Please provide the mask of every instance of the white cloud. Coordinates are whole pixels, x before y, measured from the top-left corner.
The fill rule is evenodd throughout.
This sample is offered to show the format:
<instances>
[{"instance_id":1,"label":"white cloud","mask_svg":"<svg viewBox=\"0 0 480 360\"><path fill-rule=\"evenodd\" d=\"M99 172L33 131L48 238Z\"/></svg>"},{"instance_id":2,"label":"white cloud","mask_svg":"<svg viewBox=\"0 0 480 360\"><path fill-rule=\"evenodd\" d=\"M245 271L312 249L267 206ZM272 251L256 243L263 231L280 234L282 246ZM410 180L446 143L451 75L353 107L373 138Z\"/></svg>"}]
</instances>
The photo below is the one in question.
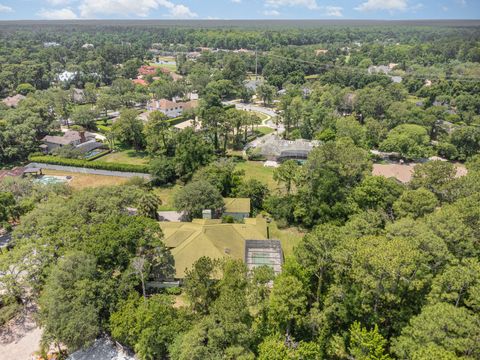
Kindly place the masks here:
<instances>
[{"instance_id":1,"label":"white cloud","mask_svg":"<svg viewBox=\"0 0 480 360\"><path fill-rule=\"evenodd\" d=\"M8 13L13 12L13 9L11 7L1 4L0 5L0 13Z\"/></svg>"},{"instance_id":2,"label":"white cloud","mask_svg":"<svg viewBox=\"0 0 480 360\"><path fill-rule=\"evenodd\" d=\"M280 14L280 12L276 10L266 10L262 13L266 16L279 16Z\"/></svg>"},{"instance_id":3,"label":"white cloud","mask_svg":"<svg viewBox=\"0 0 480 360\"><path fill-rule=\"evenodd\" d=\"M407 0L367 0L366 2L362 3L357 7L355 9L359 11L363 11L365 12L381 10L393 12L396 11L404 11L408 8Z\"/></svg>"},{"instance_id":4,"label":"white cloud","mask_svg":"<svg viewBox=\"0 0 480 360\"><path fill-rule=\"evenodd\" d=\"M466 0L455 0L456 3L463 7L465 7L467 4Z\"/></svg>"},{"instance_id":5,"label":"white cloud","mask_svg":"<svg viewBox=\"0 0 480 360\"><path fill-rule=\"evenodd\" d=\"M272 7L277 8L281 7L288 6L292 7L295 6L305 7L309 9L318 9L319 7L315 0L266 0L265 5L268 7Z\"/></svg>"},{"instance_id":6,"label":"white cloud","mask_svg":"<svg viewBox=\"0 0 480 360\"><path fill-rule=\"evenodd\" d=\"M94 18L98 15L113 15L129 17L132 16L145 17L149 15L150 11L156 10L160 7L166 8L169 12L166 16L174 18L190 18L197 17L197 14L193 12L186 6L182 4L176 4L168 0L83 0L79 7L81 16L85 18Z\"/></svg>"},{"instance_id":7,"label":"white cloud","mask_svg":"<svg viewBox=\"0 0 480 360\"><path fill-rule=\"evenodd\" d=\"M78 17L71 9L67 8L62 8L64 9L43 9L41 10L36 14L40 17L44 19L51 20L66 20L77 19Z\"/></svg>"},{"instance_id":8,"label":"white cloud","mask_svg":"<svg viewBox=\"0 0 480 360\"><path fill-rule=\"evenodd\" d=\"M231 0L232 3L234 3L238 4L242 2L242 0Z\"/></svg>"},{"instance_id":9,"label":"white cloud","mask_svg":"<svg viewBox=\"0 0 480 360\"><path fill-rule=\"evenodd\" d=\"M333 17L342 17L343 15L342 11L343 9L342 7L334 6L325 6L325 15Z\"/></svg>"},{"instance_id":10,"label":"white cloud","mask_svg":"<svg viewBox=\"0 0 480 360\"><path fill-rule=\"evenodd\" d=\"M180 5L173 5L170 9L169 7L170 12L169 17L183 19L187 19L194 18L198 16L195 12L193 12L186 6L182 4L178 4Z\"/></svg>"},{"instance_id":11,"label":"white cloud","mask_svg":"<svg viewBox=\"0 0 480 360\"><path fill-rule=\"evenodd\" d=\"M67 5L67 4L71 3L71 0L47 0L48 3L55 6L63 5Z\"/></svg>"}]
</instances>

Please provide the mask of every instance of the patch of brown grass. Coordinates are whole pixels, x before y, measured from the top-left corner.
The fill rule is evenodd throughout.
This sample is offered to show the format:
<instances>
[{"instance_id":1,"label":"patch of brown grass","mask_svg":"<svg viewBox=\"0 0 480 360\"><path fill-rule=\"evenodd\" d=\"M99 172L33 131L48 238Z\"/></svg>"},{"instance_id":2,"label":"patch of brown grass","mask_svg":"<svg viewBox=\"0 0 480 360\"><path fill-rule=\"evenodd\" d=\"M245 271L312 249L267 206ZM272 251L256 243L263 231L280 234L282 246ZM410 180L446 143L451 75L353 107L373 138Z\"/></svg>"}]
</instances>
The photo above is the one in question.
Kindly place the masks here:
<instances>
[{"instance_id":1,"label":"patch of brown grass","mask_svg":"<svg viewBox=\"0 0 480 360\"><path fill-rule=\"evenodd\" d=\"M123 185L129 178L111 176L97 175L88 174L53 170L43 169L42 173L46 175L65 176L70 176L73 178L69 181L69 185L76 190L80 190L86 188L92 188L104 186L114 186Z\"/></svg>"}]
</instances>

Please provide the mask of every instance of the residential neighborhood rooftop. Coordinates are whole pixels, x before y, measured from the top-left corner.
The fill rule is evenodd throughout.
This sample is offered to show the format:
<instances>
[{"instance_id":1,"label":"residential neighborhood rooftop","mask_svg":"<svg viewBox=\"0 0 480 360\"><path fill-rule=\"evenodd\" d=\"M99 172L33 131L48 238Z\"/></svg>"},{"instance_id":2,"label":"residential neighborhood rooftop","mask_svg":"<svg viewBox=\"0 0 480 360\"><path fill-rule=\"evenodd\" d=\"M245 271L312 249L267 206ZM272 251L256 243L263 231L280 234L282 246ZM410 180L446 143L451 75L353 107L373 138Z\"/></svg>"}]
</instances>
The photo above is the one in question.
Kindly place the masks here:
<instances>
[{"instance_id":1,"label":"residential neighborhood rooftop","mask_svg":"<svg viewBox=\"0 0 480 360\"><path fill-rule=\"evenodd\" d=\"M223 223L219 220L195 219L191 222L160 222L160 227L164 233L166 246L170 248L175 261L176 278L184 278L186 269L191 268L192 264L202 256L206 256L213 259L230 258L245 260L246 240L267 240L266 227L266 221L261 218L247 218L244 223Z\"/></svg>"}]
</instances>

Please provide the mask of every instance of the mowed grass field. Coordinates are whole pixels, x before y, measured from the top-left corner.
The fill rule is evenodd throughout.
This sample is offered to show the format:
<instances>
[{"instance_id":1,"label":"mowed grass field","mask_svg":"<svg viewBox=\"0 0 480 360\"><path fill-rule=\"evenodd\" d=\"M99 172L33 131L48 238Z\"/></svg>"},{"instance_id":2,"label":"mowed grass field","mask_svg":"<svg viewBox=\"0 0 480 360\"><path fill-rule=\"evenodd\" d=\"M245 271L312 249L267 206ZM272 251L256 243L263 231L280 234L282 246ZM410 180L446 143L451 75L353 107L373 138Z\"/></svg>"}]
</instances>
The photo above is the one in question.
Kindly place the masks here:
<instances>
[{"instance_id":1,"label":"mowed grass field","mask_svg":"<svg viewBox=\"0 0 480 360\"><path fill-rule=\"evenodd\" d=\"M143 165L148 163L149 159L145 152L138 151L132 149L126 150L114 152L101 157L93 161L98 161L115 163L119 163L137 165Z\"/></svg>"},{"instance_id":2,"label":"mowed grass field","mask_svg":"<svg viewBox=\"0 0 480 360\"><path fill-rule=\"evenodd\" d=\"M283 252L285 256L293 255L293 251L295 247L299 244L303 237L304 237L305 233L295 227L290 227L283 229L279 229L274 220L270 225L270 230L271 238L280 240Z\"/></svg>"},{"instance_id":3,"label":"mowed grass field","mask_svg":"<svg viewBox=\"0 0 480 360\"><path fill-rule=\"evenodd\" d=\"M260 161L246 161L244 162L238 162L236 169L245 171L245 179L256 179L264 183L268 186L271 191L275 191L279 189L279 185L273 178L273 174L274 168L270 167L263 167L264 162Z\"/></svg>"},{"instance_id":4,"label":"mowed grass field","mask_svg":"<svg viewBox=\"0 0 480 360\"><path fill-rule=\"evenodd\" d=\"M125 184L129 178L111 176L95 175L72 172L68 172L55 170L42 169L42 173L46 175L65 176L70 176L73 178L69 181L69 185L75 190L79 190L87 188L92 188L104 186L117 186Z\"/></svg>"}]
</instances>

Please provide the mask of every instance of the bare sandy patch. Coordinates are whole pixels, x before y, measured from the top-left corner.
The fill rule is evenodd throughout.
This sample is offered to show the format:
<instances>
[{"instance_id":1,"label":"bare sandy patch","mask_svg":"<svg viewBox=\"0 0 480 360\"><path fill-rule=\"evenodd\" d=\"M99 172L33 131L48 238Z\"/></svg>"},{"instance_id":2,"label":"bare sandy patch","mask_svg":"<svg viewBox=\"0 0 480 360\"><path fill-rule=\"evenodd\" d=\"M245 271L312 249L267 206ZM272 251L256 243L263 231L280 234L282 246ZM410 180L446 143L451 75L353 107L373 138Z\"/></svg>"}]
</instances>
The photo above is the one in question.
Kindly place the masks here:
<instances>
[{"instance_id":1,"label":"bare sandy patch","mask_svg":"<svg viewBox=\"0 0 480 360\"><path fill-rule=\"evenodd\" d=\"M35 321L34 316L37 308L33 305L28 305L24 310L4 326L0 328L0 359L11 360L31 360L36 358L35 354L40 348L40 341L42 334L42 330L37 325Z\"/></svg>"}]
</instances>

